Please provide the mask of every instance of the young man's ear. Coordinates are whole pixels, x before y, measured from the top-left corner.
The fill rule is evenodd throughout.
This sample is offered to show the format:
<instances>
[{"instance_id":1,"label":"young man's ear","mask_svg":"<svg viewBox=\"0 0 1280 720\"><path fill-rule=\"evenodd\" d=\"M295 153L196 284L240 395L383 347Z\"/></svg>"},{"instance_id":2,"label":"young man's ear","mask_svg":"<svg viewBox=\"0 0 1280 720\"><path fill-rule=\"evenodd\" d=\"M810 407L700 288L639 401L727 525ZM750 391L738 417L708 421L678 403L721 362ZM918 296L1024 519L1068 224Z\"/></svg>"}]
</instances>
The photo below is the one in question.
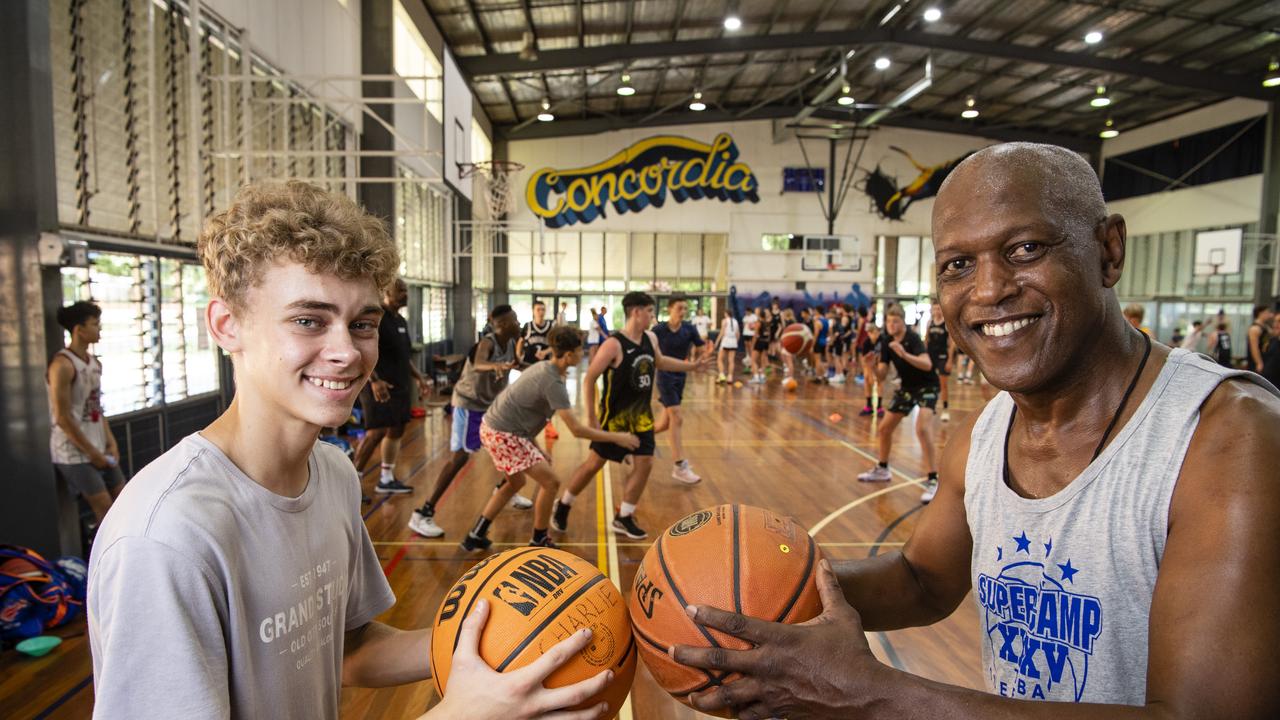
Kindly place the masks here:
<instances>
[{"instance_id":1,"label":"young man's ear","mask_svg":"<svg viewBox=\"0 0 1280 720\"><path fill-rule=\"evenodd\" d=\"M242 324L233 312L231 306L223 299L215 297L211 299L206 308L206 321L209 332L216 343L226 352L230 354L243 350Z\"/></svg>"}]
</instances>

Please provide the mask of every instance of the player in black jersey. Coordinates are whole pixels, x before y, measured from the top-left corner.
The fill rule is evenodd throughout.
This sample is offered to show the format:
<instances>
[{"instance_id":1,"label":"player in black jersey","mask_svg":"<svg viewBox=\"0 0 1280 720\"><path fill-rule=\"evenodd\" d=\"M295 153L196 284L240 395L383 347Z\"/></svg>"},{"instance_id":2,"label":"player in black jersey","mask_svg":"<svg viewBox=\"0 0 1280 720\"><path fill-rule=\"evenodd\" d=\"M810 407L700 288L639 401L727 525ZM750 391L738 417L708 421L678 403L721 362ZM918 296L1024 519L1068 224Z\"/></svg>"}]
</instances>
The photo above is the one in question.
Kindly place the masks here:
<instances>
[{"instance_id":1,"label":"player in black jersey","mask_svg":"<svg viewBox=\"0 0 1280 720\"><path fill-rule=\"evenodd\" d=\"M949 377L951 373L955 348L945 325L941 305L935 302L931 309L931 321L927 330L926 344L935 371L939 377L940 392L939 399L943 408L938 414L939 422L950 422L949 409Z\"/></svg>"},{"instance_id":2,"label":"player in black jersey","mask_svg":"<svg viewBox=\"0 0 1280 720\"><path fill-rule=\"evenodd\" d=\"M533 304L533 321L525 323L521 331L521 336L517 342L516 354L523 368L551 357L552 351L548 341L548 335L555 323L546 318L546 305L542 300L536 300ZM554 426L553 421L549 420L545 428L545 439L550 440L558 439L559 435Z\"/></svg>"},{"instance_id":3,"label":"player in black jersey","mask_svg":"<svg viewBox=\"0 0 1280 720\"><path fill-rule=\"evenodd\" d=\"M632 456L631 469L624 483L623 503L612 524L613 531L635 540L646 539L647 533L636 524L633 515L648 479L653 462L654 447L654 420L651 403L656 371L690 372L709 367L713 360L708 356L696 361L683 361L664 356L650 327L654 320L654 299L646 293L632 291L623 297L625 320L624 328L609 335L591 361L583 383L589 427L615 432L634 433L641 444L634 451L611 443L592 442L586 459L573 474L561 499L555 505L551 524L554 531L565 532L572 503L608 461L622 462L628 455ZM597 379L603 377L603 392L597 404Z\"/></svg>"}]
</instances>

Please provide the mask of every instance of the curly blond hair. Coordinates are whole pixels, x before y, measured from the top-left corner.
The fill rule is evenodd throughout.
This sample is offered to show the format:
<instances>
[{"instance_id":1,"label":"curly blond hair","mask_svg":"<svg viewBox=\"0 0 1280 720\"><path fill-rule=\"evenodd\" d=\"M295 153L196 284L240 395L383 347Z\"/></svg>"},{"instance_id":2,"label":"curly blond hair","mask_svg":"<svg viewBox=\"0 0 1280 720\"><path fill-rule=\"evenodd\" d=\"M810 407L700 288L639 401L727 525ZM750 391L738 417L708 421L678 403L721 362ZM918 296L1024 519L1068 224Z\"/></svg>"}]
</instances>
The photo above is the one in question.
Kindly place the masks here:
<instances>
[{"instance_id":1,"label":"curly blond hair","mask_svg":"<svg viewBox=\"0 0 1280 720\"><path fill-rule=\"evenodd\" d=\"M344 279L371 278L381 292L395 283L400 263L399 253L383 222L368 213L345 195L329 192L303 181L253 183L240 188L229 210L209 218L198 240L197 251L206 272L210 292L240 310L247 292L261 282L267 265L280 258L303 264L312 273L329 273Z\"/></svg>"}]
</instances>

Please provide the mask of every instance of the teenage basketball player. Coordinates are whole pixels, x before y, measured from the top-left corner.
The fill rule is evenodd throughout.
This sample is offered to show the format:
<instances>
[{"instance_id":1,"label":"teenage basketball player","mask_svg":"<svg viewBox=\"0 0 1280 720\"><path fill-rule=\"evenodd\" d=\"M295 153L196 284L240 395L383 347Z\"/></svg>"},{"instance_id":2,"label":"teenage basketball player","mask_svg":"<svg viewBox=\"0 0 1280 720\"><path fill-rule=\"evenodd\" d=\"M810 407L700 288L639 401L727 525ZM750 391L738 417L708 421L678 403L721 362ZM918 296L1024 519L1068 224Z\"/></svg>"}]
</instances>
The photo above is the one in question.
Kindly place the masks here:
<instances>
[{"instance_id":1,"label":"teenage basketball player","mask_svg":"<svg viewBox=\"0 0 1280 720\"><path fill-rule=\"evenodd\" d=\"M57 321L70 335L71 343L56 353L47 370L47 381L52 424L50 447L55 470L72 491L83 496L100 524L126 481L119 465L119 449L102 410L101 397L102 366L88 348L100 340L101 308L94 303L81 301L57 310Z\"/></svg>"},{"instance_id":2,"label":"teenage basketball player","mask_svg":"<svg viewBox=\"0 0 1280 720\"><path fill-rule=\"evenodd\" d=\"M669 430L673 454L675 458L672 474L673 478L687 484L696 484L702 479L693 472L682 445L683 416L681 406L687 373L661 371L657 373L658 400L663 407L663 414L657 421L654 428L655 435ZM687 301L679 296L671 296L668 301L668 321L655 325L653 332L663 355L676 360L688 360L696 348L705 344L694 327L683 319L687 310Z\"/></svg>"},{"instance_id":3,"label":"teenage basketball player","mask_svg":"<svg viewBox=\"0 0 1280 720\"><path fill-rule=\"evenodd\" d=\"M1232 354L1232 345L1229 324L1225 321L1219 321L1214 332L1209 336L1208 345L1212 356L1221 366L1230 368L1234 366Z\"/></svg>"},{"instance_id":4,"label":"teenage basketball player","mask_svg":"<svg viewBox=\"0 0 1280 720\"><path fill-rule=\"evenodd\" d=\"M465 551L486 550L493 544L487 536L491 523L529 478L539 485L534 505L533 533L530 546L555 547L548 534L548 525L559 482L544 453L535 443L535 437L553 415L560 417L574 436L636 450L640 440L632 433L608 432L583 425L573 413L565 381L569 367L576 367L582 358L581 334L574 328L560 326L552 330L547 340L553 353L552 359L536 364L521 374L511 386L499 394L483 418L480 431L482 443L497 468L508 480L489 499L476 523L460 544Z\"/></svg>"},{"instance_id":5,"label":"teenage basketball player","mask_svg":"<svg viewBox=\"0 0 1280 720\"><path fill-rule=\"evenodd\" d=\"M522 367L527 367L542 360L550 358L552 353L547 340L548 335L554 324L546 318L546 304L540 300L536 300L532 305L533 319L522 327L521 337L517 342L517 355L520 359ZM545 436L547 440L553 440L559 437L552 421L549 420L545 428Z\"/></svg>"},{"instance_id":6,"label":"teenage basketball player","mask_svg":"<svg viewBox=\"0 0 1280 720\"><path fill-rule=\"evenodd\" d=\"M746 676L691 698L698 710L732 708L740 717L917 717L1034 719L1276 718L1280 707L1273 661L1280 642L1280 598L1273 569L1280 566L1280 484L1275 481L1280 459L1280 396L1250 373L1224 369L1194 353L1162 346L1124 321L1114 289L1125 266L1126 222L1107 211L1095 170L1080 155L1067 149L1022 143L985 148L962 162L944 183L932 207L939 298L953 338L1003 392L960 425L947 446L939 497L923 512L904 548L868 559L825 564L817 579L825 612L805 626L772 624L700 607L690 609L697 623L749 639L748 650L675 649L679 662ZM986 693L926 680L882 664L870 652L864 633L937 623L966 601L975 598Z\"/></svg>"},{"instance_id":7,"label":"teenage basketball player","mask_svg":"<svg viewBox=\"0 0 1280 720\"><path fill-rule=\"evenodd\" d=\"M952 371L954 347L945 325L941 305L935 302L931 305L931 317L927 332L926 344L935 371L939 377L941 410L938 414L939 422L950 422L949 407L949 377Z\"/></svg>"},{"instance_id":8,"label":"teenage basketball player","mask_svg":"<svg viewBox=\"0 0 1280 720\"><path fill-rule=\"evenodd\" d=\"M865 482L886 482L892 479L889 462L895 428L919 405L919 411L916 421L916 433L928 472L920 502L927 504L932 501L938 486L938 476L933 438L933 423L939 391L939 382L932 360L922 339L906 325L904 309L895 303L886 309L886 337L881 343L882 349L877 368L877 377L880 382L884 381L891 364L897 372L902 386L895 392L885 419L878 429L879 461L877 466L858 475L857 480Z\"/></svg>"},{"instance_id":9,"label":"teenage basketball player","mask_svg":"<svg viewBox=\"0 0 1280 720\"><path fill-rule=\"evenodd\" d=\"M741 321L744 372L751 371L753 374L756 370L754 363L754 347L758 329L760 317L757 313L755 308L749 308ZM729 380L734 380L731 372Z\"/></svg>"},{"instance_id":10,"label":"teenage basketball player","mask_svg":"<svg viewBox=\"0 0 1280 720\"><path fill-rule=\"evenodd\" d=\"M632 433L639 437L639 447L633 450L612 443L592 442L587 458L574 473L563 495L553 511L552 528L560 532L566 532L568 516L574 500L608 461L621 462L630 455L631 469L624 482L623 502L612 523L613 531L635 540L645 539L648 533L635 522L634 512L646 485L652 464L655 445L651 402L655 370L690 372L710 365L710 357L694 363L664 356L649 328L653 323L654 300L646 293L633 291L623 297L625 326L606 340L589 366L583 384L590 428L599 427L607 431ZM596 382L602 375L605 381L598 408Z\"/></svg>"},{"instance_id":11,"label":"teenage basketball player","mask_svg":"<svg viewBox=\"0 0 1280 720\"><path fill-rule=\"evenodd\" d=\"M395 478L394 471L405 429L411 418L412 397L410 393L411 384L417 384L419 399L425 398L431 385L413 363L408 323L399 312L408 302L408 290L405 282L398 278L383 296L383 313L378 326L378 358L369 383L359 394L366 433L360 442L354 458L355 467L361 471L375 449L380 450L381 472L374 491L381 494L408 494L413 489Z\"/></svg>"},{"instance_id":12,"label":"teenage basketball player","mask_svg":"<svg viewBox=\"0 0 1280 720\"><path fill-rule=\"evenodd\" d=\"M1258 305L1253 308L1253 321L1247 331L1247 345L1248 359L1247 368L1258 374L1262 374L1263 368L1263 351L1269 341L1271 321L1275 314L1270 305Z\"/></svg>"},{"instance_id":13,"label":"teenage basketball player","mask_svg":"<svg viewBox=\"0 0 1280 720\"><path fill-rule=\"evenodd\" d=\"M444 530L434 520L437 505L456 477L482 447L480 428L484 414L499 394L507 387L511 370L517 367L516 343L520 327L515 311L508 305L498 305L490 314L491 331L483 336L474 347L454 388L451 403L453 407L450 446L453 455L439 473L431 495L411 516L407 526L413 531L428 538L444 536ZM531 508L533 503L519 494L512 498L513 505L521 509ZM500 483L495 493L503 487Z\"/></svg>"},{"instance_id":14,"label":"teenage basketball player","mask_svg":"<svg viewBox=\"0 0 1280 720\"><path fill-rule=\"evenodd\" d=\"M429 677L430 629L403 631L373 620L396 602L361 517L357 472L341 450L317 440L321 428L342 425L373 369L378 352L379 293L394 282L400 258L381 221L366 214L347 198L300 182L244 187L228 211L211 218L197 242L212 296L206 309L207 330L235 366L235 396L227 410L205 429L188 437L136 474L103 521L90 561L87 614L94 669L95 718L268 718L337 720L342 685L378 687L418 682ZM486 613L480 609L458 649L446 699L426 717L505 719L576 702L567 692L544 689L539 681L550 666L520 678L494 672L476 658L475 647ZM576 654L587 642L576 635L560 646ZM607 672L579 689L602 690Z\"/></svg>"},{"instance_id":15,"label":"teenage basketball player","mask_svg":"<svg viewBox=\"0 0 1280 720\"><path fill-rule=\"evenodd\" d=\"M768 365L768 355L774 325L771 310L767 308L763 308L760 313L759 330L756 334L750 348L753 361L753 375L751 382L761 384L766 383L765 369Z\"/></svg>"},{"instance_id":16,"label":"teenage basketball player","mask_svg":"<svg viewBox=\"0 0 1280 720\"><path fill-rule=\"evenodd\" d=\"M726 307L722 317L720 332L716 340L717 354L718 383L723 384L733 382L740 331L739 321L734 317L730 308Z\"/></svg>"}]
</instances>

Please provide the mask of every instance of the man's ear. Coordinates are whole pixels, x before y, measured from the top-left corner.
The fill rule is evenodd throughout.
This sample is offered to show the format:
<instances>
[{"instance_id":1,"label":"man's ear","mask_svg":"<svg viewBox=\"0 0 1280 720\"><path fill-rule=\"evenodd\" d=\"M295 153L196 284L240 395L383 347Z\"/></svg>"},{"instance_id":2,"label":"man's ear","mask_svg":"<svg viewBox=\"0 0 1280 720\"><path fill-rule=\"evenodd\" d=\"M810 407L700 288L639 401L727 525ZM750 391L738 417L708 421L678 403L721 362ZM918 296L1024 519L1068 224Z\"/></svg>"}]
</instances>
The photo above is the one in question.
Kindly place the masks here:
<instances>
[{"instance_id":1,"label":"man's ear","mask_svg":"<svg viewBox=\"0 0 1280 720\"><path fill-rule=\"evenodd\" d=\"M211 299L206 308L206 323L210 334L219 347L229 354L233 354L243 349L243 340L242 336L243 324L226 301L216 297Z\"/></svg>"},{"instance_id":2,"label":"man's ear","mask_svg":"<svg viewBox=\"0 0 1280 720\"><path fill-rule=\"evenodd\" d=\"M1127 231L1126 222L1120 214L1112 214L1100 223L1097 230L1098 236L1101 246L1102 273L1103 285L1107 288L1112 288L1119 282L1124 265L1126 253Z\"/></svg>"}]
</instances>

